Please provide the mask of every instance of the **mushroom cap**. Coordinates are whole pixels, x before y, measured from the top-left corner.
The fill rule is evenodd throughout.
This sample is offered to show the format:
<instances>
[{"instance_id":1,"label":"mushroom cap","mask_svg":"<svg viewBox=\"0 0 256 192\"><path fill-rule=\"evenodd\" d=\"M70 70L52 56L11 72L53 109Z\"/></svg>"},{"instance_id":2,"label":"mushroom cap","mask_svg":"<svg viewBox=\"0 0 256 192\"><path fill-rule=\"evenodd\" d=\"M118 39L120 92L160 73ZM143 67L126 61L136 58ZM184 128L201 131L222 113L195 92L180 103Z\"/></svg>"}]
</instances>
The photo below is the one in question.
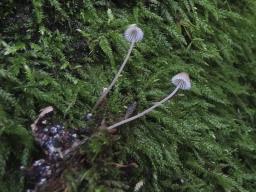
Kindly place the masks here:
<instances>
[{"instance_id":1,"label":"mushroom cap","mask_svg":"<svg viewBox=\"0 0 256 192\"><path fill-rule=\"evenodd\" d=\"M124 37L125 37L127 41L132 42L137 42L142 40L144 35L144 34L141 28L137 27L137 25L136 24L132 24L131 26L130 24L124 33Z\"/></svg>"},{"instance_id":2,"label":"mushroom cap","mask_svg":"<svg viewBox=\"0 0 256 192\"><path fill-rule=\"evenodd\" d=\"M178 86L180 86L180 89L187 90L189 90L191 87L191 82L188 74L184 72L180 72L182 73L179 73L172 77L172 78L171 82L176 86L180 85Z\"/></svg>"}]
</instances>

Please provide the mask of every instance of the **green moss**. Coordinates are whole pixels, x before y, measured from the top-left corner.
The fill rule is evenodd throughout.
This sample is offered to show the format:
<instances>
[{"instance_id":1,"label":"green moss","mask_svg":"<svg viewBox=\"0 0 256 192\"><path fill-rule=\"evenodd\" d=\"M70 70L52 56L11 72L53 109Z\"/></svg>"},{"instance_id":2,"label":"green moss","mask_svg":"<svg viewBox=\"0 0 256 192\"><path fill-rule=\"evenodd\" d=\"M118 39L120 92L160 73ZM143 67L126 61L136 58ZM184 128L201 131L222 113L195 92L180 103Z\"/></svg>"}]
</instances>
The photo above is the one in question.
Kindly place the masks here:
<instances>
[{"instance_id":1,"label":"green moss","mask_svg":"<svg viewBox=\"0 0 256 192\"><path fill-rule=\"evenodd\" d=\"M170 84L170 77L183 70L191 74L193 89L189 92L181 92L170 102L146 117L121 128L119 136L114 138L104 134L91 139L90 143L82 149L81 153L86 157L88 163L78 171L66 170L65 180L71 191L132 191L137 182L144 180L143 191L254 191L256 184L255 150L256 96L255 92L256 76L255 64L256 18L255 11L256 5L254 0L233 1L207 0L158 1L92 1L88 0L80 1L37 0L25 2L4 0L0 5L0 141L0 191L22 191L24 186L23 178L18 170L21 165L30 165L41 151L36 149L31 135L30 126L40 109L48 105L55 106L57 119L61 119L68 128L81 127L86 126L82 118L85 113L91 110L103 88L111 81L129 46L121 36L127 24L136 23L143 29L145 36L142 42L138 43L122 76L108 98L108 105L98 112L98 122L89 126L97 126L104 117L108 125L119 120L125 113L125 107L136 100L139 104L137 111L141 111L169 93L173 88ZM139 166L120 169L112 165L116 163L127 164L134 162Z\"/></svg>"}]
</instances>

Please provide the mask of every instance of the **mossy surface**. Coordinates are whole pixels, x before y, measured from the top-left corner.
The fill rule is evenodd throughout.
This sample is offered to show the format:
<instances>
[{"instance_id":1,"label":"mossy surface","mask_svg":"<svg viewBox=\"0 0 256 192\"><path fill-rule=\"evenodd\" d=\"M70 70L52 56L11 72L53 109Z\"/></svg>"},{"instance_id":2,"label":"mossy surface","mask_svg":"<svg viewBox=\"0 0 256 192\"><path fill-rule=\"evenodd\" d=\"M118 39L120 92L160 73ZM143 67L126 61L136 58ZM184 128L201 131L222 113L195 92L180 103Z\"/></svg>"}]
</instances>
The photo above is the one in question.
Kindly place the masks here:
<instances>
[{"instance_id":1,"label":"mossy surface","mask_svg":"<svg viewBox=\"0 0 256 192\"><path fill-rule=\"evenodd\" d=\"M34 0L30 1L4 0L0 2L0 181L0 191L7 192L24 191L24 179L19 170L20 165L29 166L32 161L41 157L42 152L35 143L31 134L30 125L35 119L40 109L49 105L55 106L55 118L65 124L66 128L95 127L105 118L107 126L118 121L124 116L127 106L135 101L138 103L137 111L141 111L164 97L175 88L170 83L171 77L177 73L184 71L190 74L192 81L192 91L180 91L174 99L145 117L120 128L115 136L102 133L92 138L88 144L81 148L81 152L86 160L78 170L67 169L62 178L65 182L67 191L103 192L108 191L133 191L136 184L142 180L144 184L140 191L154 192L173 191L202 192L206 191L243 192L254 192L256 187L256 144L255 139L256 109L256 43L256 2L252 0L233 1L213 0L166 0L162 2L158 0L141 1L70 0ZM89 124L83 120L84 114L90 111L104 87L109 84L123 59L129 46L122 34L128 24L136 23L144 30L144 39L137 44L122 76L108 98L107 104L97 112L97 120ZM118 168L118 164L132 164L126 168Z\"/></svg>"}]
</instances>

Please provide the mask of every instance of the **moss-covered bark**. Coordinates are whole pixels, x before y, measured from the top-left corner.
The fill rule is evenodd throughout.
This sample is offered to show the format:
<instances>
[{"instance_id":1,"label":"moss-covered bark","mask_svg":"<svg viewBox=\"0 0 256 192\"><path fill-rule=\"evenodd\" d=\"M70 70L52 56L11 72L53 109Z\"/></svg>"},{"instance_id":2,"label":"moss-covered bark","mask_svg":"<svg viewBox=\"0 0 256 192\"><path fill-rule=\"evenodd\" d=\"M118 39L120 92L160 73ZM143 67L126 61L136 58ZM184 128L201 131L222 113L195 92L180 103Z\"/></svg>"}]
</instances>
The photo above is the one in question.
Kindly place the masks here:
<instances>
[{"instance_id":1,"label":"moss-covered bark","mask_svg":"<svg viewBox=\"0 0 256 192\"><path fill-rule=\"evenodd\" d=\"M119 120L124 115L126 106L135 101L139 104L137 111L141 111L167 95L173 88L170 84L170 78L178 72L185 71L189 73L192 79L192 88L190 92L179 93L171 102L142 119L122 127L116 137L103 134L91 139L81 152L87 160L79 170L66 170L64 178L69 191L132 191L138 181L143 181L142 191L244 191L254 191L256 186L256 144L255 140L256 106L256 69L256 16L255 11L256 5L254 0L233 1L213 0L169 0L129 1L83 0L75 1L45 0L21 1L2 0L0 4L0 173L0 191L24 191L24 179L19 171L20 165L29 166L33 160L39 158L42 153L32 140L30 126L40 108L51 105L57 109L56 116L67 128L97 126L93 123L89 125L83 119L83 115L91 110L103 88L111 81L129 46L122 34L128 24L137 23L144 31L145 37L136 47L122 76L108 98L107 106L98 113L98 121L105 117L107 125ZM139 167L118 168L115 163L122 164L136 163Z\"/></svg>"}]
</instances>

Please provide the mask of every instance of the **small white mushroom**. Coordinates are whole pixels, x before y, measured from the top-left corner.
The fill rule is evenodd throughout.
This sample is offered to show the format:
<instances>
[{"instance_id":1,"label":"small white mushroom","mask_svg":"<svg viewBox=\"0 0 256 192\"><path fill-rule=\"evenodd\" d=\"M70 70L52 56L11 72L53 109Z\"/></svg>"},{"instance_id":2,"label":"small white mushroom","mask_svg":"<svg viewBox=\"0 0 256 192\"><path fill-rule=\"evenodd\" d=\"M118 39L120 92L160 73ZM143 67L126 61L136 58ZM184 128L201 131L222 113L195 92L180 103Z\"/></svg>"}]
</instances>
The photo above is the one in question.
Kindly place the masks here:
<instances>
[{"instance_id":1,"label":"small white mushroom","mask_svg":"<svg viewBox=\"0 0 256 192\"><path fill-rule=\"evenodd\" d=\"M184 72L180 72L182 73L179 73L173 77L172 78L171 82L177 87L178 86L181 88L179 89L188 90L191 88L191 84L190 79L188 74Z\"/></svg>"},{"instance_id":2,"label":"small white mushroom","mask_svg":"<svg viewBox=\"0 0 256 192\"><path fill-rule=\"evenodd\" d=\"M124 35L127 41L132 42L137 42L142 40L144 35L143 30L142 32L141 28L137 27L137 25L135 24L131 24L131 26L130 24L124 33Z\"/></svg>"},{"instance_id":3,"label":"small white mushroom","mask_svg":"<svg viewBox=\"0 0 256 192\"><path fill-rule=\"evenodd\" d=\"M172 82L176 87L174 91L172 92L166 97L159 102L156 102L153 106L138 114L129 118L119 122L115 124L108 127L106 128L109 130L110 130L124 124L134 120L141 117L154 110L154 109L162 104L174 96L179 89L189 90L191 88L191 84L190 79L188 74L184 72L183 72L176 75L172 78Z\"/></svg>"},{"instance_id":4,"label":"small white mushroom","mask_svg":"<svg viewBox=\"0 0 256 192\"><path fill-rule=\"evenodd\" d=\"M133 25L128 26L124 34L124 38L125 37L127 41L131 42L131 44L127 54L119 70L112 81L110 85L109 85L107 89L104 89L104 91L99 98L94 106L92 111L95 111L96 109L101 103L107 95L112 88L116 82L118 78L123 70L129 58L135 44L137 42L142 40L144 35L142 30L138 27L137 26L136 24L131 24Z\"/></svg>"}]
</instances>

